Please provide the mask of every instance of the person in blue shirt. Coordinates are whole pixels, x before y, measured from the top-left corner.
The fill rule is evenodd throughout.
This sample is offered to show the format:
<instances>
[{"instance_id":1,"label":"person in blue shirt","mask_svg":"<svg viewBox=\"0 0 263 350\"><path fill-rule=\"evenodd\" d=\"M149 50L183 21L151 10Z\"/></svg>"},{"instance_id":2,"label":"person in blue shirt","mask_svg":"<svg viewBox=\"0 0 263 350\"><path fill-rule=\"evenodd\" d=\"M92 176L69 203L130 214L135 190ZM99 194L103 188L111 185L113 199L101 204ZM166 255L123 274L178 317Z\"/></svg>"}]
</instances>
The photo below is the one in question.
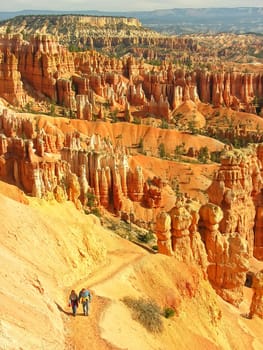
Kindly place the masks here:
<instances>
[{"instance_id":1,"label":"person in blue shirt","mask_svg":"<svg viewBox=\"0 0 263 350\"><path fill-rule=\"evenodd\" d=\"M82 288L80 292L79 293L79 302L82 304L83 310L84 315L87 316L89 313L89 304L91 301L91 295L90 291L86 288Z\"/></svg>"}]
</instances>

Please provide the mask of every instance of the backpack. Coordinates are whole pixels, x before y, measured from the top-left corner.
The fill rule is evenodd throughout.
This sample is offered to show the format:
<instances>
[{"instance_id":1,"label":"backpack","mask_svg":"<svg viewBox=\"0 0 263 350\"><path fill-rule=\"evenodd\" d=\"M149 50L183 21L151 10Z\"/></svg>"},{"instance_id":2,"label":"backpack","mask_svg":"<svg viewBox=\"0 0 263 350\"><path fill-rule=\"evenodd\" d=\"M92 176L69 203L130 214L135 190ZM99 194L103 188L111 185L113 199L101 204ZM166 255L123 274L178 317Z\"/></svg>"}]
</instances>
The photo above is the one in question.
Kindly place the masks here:
<instances>
[{"instance_id":1,"label":"backpack","mask_svg":"<svg viewBox=\"0 0 263 350\"><path fill-rule=\"evenodd\" d=\"M82 292L81 293L81 302L82 304L86 303L90 301L91 297L89 290L85 289L87 290L85 290Z\"/></svg>"},{"instance_id":2,"label":"backpack","mask_svg":"<svg viewBox=\"0 0 263 350\"><path fill-rule=\"evenodd\" d=\"M89 302L89 298L87 297L82 297L81 299L81 303L84 304L88 302Z\"/></svg>"}]
</instances>

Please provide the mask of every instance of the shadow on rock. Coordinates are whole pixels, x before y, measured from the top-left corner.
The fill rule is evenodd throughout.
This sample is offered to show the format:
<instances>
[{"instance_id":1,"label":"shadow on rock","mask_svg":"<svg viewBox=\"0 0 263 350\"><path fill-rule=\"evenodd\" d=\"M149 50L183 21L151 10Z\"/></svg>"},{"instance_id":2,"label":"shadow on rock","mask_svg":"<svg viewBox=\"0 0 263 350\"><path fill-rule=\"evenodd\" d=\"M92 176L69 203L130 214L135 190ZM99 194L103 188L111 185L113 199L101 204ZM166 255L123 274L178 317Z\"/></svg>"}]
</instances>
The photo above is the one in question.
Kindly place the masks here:
<instances>
[{"instance_id":1,"label":"shadow on rock","mask_svg":"<svg viewBox=\"0 0 263 350\"><path fill-rule=\"evenodd\" d=\"M55 302L56 306L57 306L58 310L66 315L72 315L72 312L65 311L59 304Z\"/></svg>"}]
</instances>

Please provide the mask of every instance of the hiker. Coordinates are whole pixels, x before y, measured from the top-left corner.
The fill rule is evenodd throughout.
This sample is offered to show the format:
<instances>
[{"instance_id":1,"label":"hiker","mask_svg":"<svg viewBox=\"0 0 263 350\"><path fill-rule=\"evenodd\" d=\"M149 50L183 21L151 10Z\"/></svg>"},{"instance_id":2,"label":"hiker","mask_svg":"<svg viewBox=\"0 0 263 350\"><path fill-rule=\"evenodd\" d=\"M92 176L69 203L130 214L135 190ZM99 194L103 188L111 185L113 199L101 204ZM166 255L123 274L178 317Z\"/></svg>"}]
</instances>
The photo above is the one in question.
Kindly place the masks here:
<instances>
[{"instance_id":1,"label":"hiker","mask_svg":"<svg viewBox=\"0 0 263 350\"><path fill-rule=\"evenodd\" d=\"M76 314L78 306L79 301L77 293L76 294L75 290L72 290L69 297L69 306L73 307L72 308L73 317L74 316L76 316Z\"/></svg>"},{"instance_id":2,"label":"hiker","mask_svg":"<svg viewBox=\"0 0 263 350\"><path fill-rule=\"evenodd\" d=\"M89 314L89 304L91 301L91 295L90 291L86 288L82 288L82 289L79 293L79 302L83 303L82 304L83 310L83 312L85 316Z\"/></svg>"}]
</instances>

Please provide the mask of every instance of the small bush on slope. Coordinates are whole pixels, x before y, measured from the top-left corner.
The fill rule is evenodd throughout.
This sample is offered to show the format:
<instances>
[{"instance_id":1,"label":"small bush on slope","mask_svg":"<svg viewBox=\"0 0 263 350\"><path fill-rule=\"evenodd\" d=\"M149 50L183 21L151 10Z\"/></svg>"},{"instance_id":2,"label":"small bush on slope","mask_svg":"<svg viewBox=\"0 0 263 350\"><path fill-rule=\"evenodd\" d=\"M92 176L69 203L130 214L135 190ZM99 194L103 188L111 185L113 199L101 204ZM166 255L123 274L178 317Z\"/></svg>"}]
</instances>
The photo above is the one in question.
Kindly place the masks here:
<instances>
[{"instance_id":1,"label":"small bush on slope","mask_svg":"<svg viewBox=\"0 0 263 350\"><path fill-rule=\"evenodd\" d=\"M174 316L175 314L175 310L172 308L168 307L164 309L164 313L163 313L165 318L169 318Z\"/></svg>"},{"instance_id":2,"label":"small bush on slope","mask_svg":"<svg viewBox=\"0 0 263 350\"><path fill-rule=\"evenodd\" d=\"M129 297L124 297L122 300L128 307L132 309L133 313L132 315L135 320L139 322L149 331L153 333L157 333L162 332L163 328L163 322L161 318L161 311L157 304L152 300L146 300L142 298L136 299Z\"/></svg>"}]
</instances>

